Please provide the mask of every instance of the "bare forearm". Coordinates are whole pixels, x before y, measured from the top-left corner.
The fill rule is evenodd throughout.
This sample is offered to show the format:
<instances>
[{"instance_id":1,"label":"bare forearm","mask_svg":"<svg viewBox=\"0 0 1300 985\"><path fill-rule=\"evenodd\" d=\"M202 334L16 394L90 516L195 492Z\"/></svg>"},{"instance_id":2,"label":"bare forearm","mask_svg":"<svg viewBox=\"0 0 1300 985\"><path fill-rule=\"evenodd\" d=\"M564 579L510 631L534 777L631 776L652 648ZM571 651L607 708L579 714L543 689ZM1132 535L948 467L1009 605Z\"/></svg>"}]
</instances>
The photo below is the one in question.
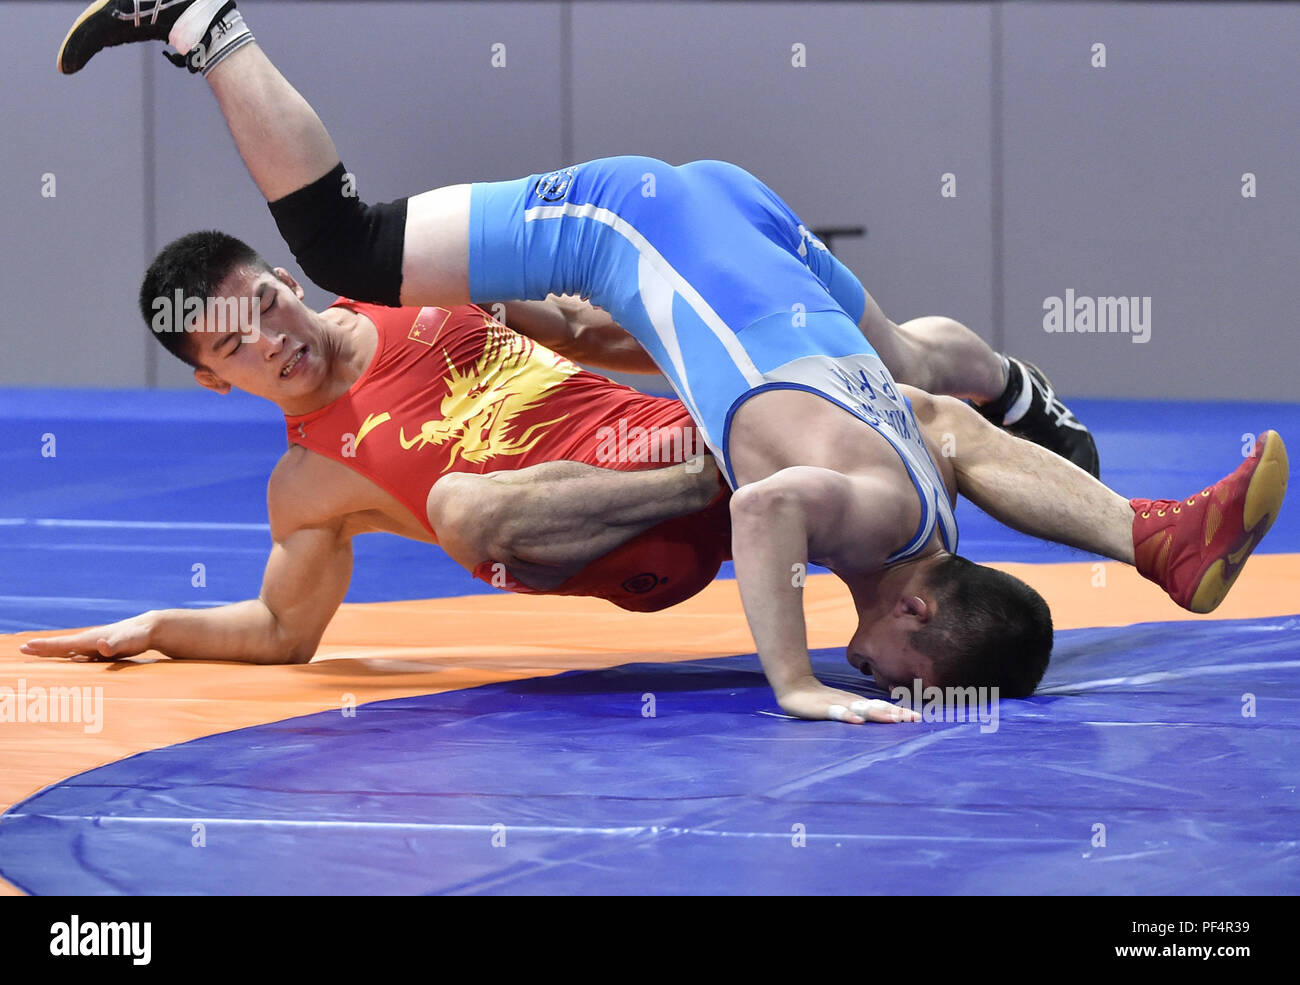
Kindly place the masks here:
<instances>
[{"instance_id":1,"label":"bare forearm","mask_svg":"<svg viewBox=\"0 0 1300 985\"><path fill-rule=\"evenodd\" d=\"M608 328L597 329L580 336L577 354L569 357L597 369L613 372L647 375L660 373L659 368L641 345L629 334L619 326L611 322Z\"/></svg>"},{"instance_id":2,"label":"bare forearm","mask_svg":"<svg viewBox=\"0 0 1300 985\"><path fill-rule=\"evenodd\" d=\"M807 644L802 595L808 556L808 535L803 511L797 499L776 495L748 495L744 488L732 502L733 558L743 606L764 672L777 697L813 678Z\"/></svg>"},{"instance_id":3,"label":"bare forearm","mask_svg":"<svg viewBox=\"0 0 1300 985\"><path fill-rule=\"evenodd\" d=\"M153 624L149 634L149 647L176 659L230 661L264 664L303 662L311 656L302 652L304 648L282 639L275 617L259 599L208 609L172 609L150 613Z\"/></svg>"},{"instance_id":4,"label":"bare forearm","mask_svg":"<svg viewBox=\"0 0 1300 985\"><path fill-rule=\"evenodd\" d=\"M594 368L617 372L645 374L658 373L658 368L648 354L633 337L614 321L608 313L574 297L552 295L543 301L512 301L489 306L492 310L504 309L506 325L532 338L563 356Z\"/></svg>"}]
</instances>

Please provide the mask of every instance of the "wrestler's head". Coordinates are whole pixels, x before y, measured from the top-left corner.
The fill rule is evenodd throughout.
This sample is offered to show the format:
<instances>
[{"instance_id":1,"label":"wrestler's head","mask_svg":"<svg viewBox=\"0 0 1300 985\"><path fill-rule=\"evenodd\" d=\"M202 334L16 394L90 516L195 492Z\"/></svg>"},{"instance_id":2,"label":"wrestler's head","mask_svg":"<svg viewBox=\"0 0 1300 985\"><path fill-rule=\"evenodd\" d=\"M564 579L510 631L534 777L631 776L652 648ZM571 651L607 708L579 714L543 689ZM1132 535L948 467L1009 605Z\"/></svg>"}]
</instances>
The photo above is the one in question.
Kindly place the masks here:
<instances>
[{"instance_id":1,"label":"wrestler's head","mask_svg":"<svg viewBox=\"0 0 1300 985\"><path fill-rule=\"evenodd\" d=\"M1000 697L1025 697L1033 692L1048 665L1053 639L1052 617L1045 601L1033 588L1011 575L943 552L890 568L868 588L851 584L859 614L859 628L848 646L848 661L887 692L898 686L911 690L916 679L925 687L998 687Z\"/></svg>"},{"instance_id":2,"label":"wrestler's head","mask_svg":"<svg viewBox=\"0 0 1300 985\"><path fill-rule=\"evenodd\" d=\"M197 383L221 393L235 388L272 400L286 409L309 399L323 384L329 345L318 316L303 303L304 290L285 269L273 267L246 243L218 231L204 231L186 235L165 246L147 270L139 295L140 310L155 337L169 351L193 367Z\"/></svg>"}]
</instances>

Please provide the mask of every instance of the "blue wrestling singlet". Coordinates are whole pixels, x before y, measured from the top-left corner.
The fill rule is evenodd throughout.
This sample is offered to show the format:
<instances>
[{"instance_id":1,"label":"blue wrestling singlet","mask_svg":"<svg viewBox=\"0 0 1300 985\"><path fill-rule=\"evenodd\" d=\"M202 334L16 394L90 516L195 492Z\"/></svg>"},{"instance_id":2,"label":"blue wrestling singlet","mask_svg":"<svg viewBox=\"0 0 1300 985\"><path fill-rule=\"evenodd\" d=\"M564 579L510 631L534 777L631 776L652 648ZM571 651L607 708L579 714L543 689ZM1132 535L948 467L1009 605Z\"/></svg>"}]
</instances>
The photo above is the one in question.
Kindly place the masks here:
<instances>
[{"instance_id":1,"label":"blue wrestling singlet","mask_svg":"<svg viewBox=\"0 0 1300 985\"><path fill-rule=\"evenodd\" d=\"M728 454L729 425L736 409L750 396L770 388L802 388L833 401L878 431L897 451L911 475L922 503L922 523L911 540L889 560L903 560L920 552L937 526L946 549L956 551L956 524L942 479L925 445L911 407L857 326L865 306L865 293L855 276L830 254L777 195L743 169L721 161L702 161L675 167L651 158L618 156L512 181L472 185L468 261L471 299L477 303L513 299L542 299L551 293L581 295L610 313L651 355L686 406L732 486L736 485Z\"/></svg>"}]
</instances>

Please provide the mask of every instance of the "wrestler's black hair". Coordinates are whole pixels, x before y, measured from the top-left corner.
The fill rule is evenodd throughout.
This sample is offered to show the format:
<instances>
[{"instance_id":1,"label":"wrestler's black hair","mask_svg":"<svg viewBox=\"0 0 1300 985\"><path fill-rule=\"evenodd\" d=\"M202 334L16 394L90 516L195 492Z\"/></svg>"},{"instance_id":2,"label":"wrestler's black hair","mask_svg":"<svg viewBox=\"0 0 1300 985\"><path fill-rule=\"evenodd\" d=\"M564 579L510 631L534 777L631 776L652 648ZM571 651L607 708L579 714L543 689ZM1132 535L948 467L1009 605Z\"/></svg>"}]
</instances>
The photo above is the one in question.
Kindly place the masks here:
<instances>
[{"instance_id":1,"label":"wrestler's black hair","mask_svg":"<svg viewBox=\"0 0 1300 985\"><path fill-rule=\"evenodd\" d=\"M950 554L928 571L927 584L936 602L934 617L911 636L910 643L934 662L934 679L928 682L941 687L998 687L999 697L1014 698L1031 695L1047 669L1053 645L1052 617L1047 603L1033 588L1013 576Z\"/></svg>"},{"instance_id":2,"label":"wrestler's black hair","mask_svg":"<svg viewBox=\"0 0 1300 985\"><path fill-rule=\"evenodd\" d=\"M178 330L179 324L170 324L170 330L158 330L155 320L158 314L158 298L169 304L179 289L183 298L208 298L214 296L217 287L237 267L246 266L256 269L272 270L271 265L255 250L241 240L217 230L206 230L187 234L174 240L159 251L147 270L139 292L140 311L153 336L170 352L192 367L202 368L194 356L195 348L190 333Z\"/></svg>"}]
</instances>

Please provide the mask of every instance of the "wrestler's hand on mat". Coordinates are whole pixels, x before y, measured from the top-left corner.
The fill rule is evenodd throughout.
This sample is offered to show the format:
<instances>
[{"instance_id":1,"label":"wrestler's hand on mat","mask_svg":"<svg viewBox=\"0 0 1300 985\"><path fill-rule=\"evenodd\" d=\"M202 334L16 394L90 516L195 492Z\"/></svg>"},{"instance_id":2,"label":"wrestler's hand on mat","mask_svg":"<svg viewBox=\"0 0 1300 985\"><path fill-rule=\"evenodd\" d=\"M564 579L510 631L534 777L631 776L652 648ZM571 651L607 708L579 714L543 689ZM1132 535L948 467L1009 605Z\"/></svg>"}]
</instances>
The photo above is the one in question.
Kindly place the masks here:
<instances>
[{"instance_id":1,"label":"wrestler's hand on mat","mask_svg":"<svg viewBox=\"0 0 1300 985\"><path fill-rule=\"evenodd\" d=\"M869 699L857 694L829 687L812 677L802 679L777 693L778 703L787 714L803 719L840 721L853 724L863 724L868 721L887 723L921 721L921 716L916 712L880 699Z\"/></svg>"},{"instance_id":2,"label":"wrestler's hand on mat","mask_svg":"<svg viewBox=\"0 0 1300 985\"><path fill-rule=\"evenodd\" d=\"M150 612L111 624L94 628L79 633L30 640L20 648L22 653L46 657L62 657L80 661L115 660L133 656L150 649L150 635L153 625Z\"/></svg>"}]
</instances>

